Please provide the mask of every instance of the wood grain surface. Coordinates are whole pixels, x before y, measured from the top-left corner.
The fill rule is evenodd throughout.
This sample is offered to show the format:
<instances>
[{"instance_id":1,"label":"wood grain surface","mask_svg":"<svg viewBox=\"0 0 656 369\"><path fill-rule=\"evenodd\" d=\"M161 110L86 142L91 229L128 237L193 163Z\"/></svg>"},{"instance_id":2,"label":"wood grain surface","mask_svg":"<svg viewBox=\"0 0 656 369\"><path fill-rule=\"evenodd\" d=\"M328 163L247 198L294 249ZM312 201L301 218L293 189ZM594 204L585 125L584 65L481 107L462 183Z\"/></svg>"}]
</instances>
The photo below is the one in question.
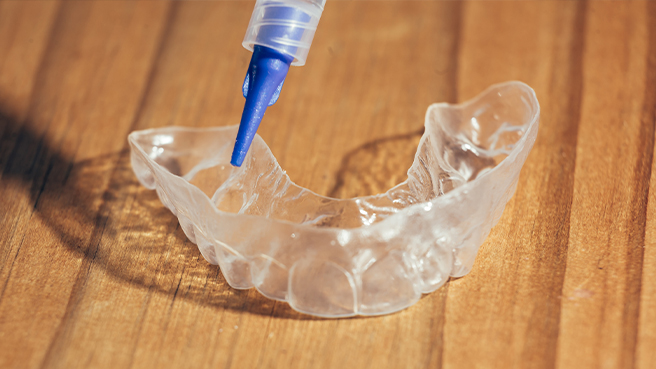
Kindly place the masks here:
<instances>
[{"instance_id":1,"label":"wood grain surface","mask_svg":"<svg viewBox=\"0 0 656 369\"><path fill-rule=\"evenodd\" d=\"M522 80L535 89L542 108L539 137L521 175L517 192L480 251L471 274L448 283L407 310L383 317L325 320L296 313L284 303L267 300L253 290L237 291L227 285L218 268L206 262L153 192L141 187L131 171L126 137L132 130L174 125L215 126L238 124L244 102L239 90L251 55L240 46L254 3L247 1L4 1L0 5L0 368L651 368L656 368L656 171L653 166L656 114L656 1L328 1L306 67L291 69L279 102L270 108L259 132L294 182L321 194L342 197L379 193L404 180L422 131L425 109L432 103L465 101L497 81Z\"/></svg>"}]
</instances>

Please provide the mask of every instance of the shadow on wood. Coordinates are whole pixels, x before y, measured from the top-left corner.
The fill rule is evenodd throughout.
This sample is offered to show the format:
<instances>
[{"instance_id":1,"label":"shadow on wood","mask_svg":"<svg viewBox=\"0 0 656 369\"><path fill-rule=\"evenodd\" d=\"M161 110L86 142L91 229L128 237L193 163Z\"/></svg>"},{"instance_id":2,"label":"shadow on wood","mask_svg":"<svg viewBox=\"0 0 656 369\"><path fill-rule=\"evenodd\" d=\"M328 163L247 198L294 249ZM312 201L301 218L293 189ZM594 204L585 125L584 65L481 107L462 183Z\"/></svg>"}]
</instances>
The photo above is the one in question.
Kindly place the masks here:
<instances>
[{"instance_id":1,"label":"shadow on wood","mask_svg":"<svg viewBox=\"0 0 656 369\"><path fill-rule=\"evenodd\" d=\"M216 266L206 262L194 244L188 241L173 215L162 206L154 191L147 190L139 184L131 169L128 150L77 162L63 155L47 140L6 114L0 112L0 127L4 129L0 141L0 166L3 170L1 182L15 181L28 189L35 215L40 217L67 250L81 256L113 277L136 286L171 296L172 300L181 298L216 307L286 318L314 319L294 311L286 304L266 299L254 290L243 291L230 288Z\"/></svg>"}]
</instances>

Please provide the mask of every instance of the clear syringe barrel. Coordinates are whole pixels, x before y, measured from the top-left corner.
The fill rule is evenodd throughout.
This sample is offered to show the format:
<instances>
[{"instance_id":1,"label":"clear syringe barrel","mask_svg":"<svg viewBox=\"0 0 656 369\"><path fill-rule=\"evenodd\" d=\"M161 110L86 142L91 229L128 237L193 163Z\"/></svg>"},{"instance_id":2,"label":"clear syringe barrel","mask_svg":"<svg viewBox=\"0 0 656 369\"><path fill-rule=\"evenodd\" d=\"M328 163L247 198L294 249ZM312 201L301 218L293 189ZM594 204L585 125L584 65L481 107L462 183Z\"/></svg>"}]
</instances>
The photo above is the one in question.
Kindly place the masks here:
<instances>
[{"instance_id":1,"label":"clear syringe barrel","mask_svg":"<svg viewBox=\"0 0 656 369\"><path fill-rule=\"evenodd\" d=\"M244 47L251 51L255 45L264 46L294 57L292 65L301 66L305 64L314 35L326 0L257 0L243 43Z\"/></svg>"}]
</instances>

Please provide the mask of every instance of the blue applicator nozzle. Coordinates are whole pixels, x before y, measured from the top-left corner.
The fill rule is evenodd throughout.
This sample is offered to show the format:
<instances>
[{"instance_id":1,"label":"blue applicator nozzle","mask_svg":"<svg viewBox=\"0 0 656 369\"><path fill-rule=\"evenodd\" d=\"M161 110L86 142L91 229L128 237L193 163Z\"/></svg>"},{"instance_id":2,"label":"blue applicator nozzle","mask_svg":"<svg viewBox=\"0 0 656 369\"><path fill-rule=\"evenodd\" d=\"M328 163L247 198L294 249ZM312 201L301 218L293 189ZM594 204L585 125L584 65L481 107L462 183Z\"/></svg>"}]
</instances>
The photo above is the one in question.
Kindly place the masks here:
<instances>
[{"instance_id":1,"label":"blue applicator nozzle","mask_svg":"<svg viewBox=\"0 0 656 369\"><path fill-rule=\"evenodd\" d=\"M290 65L304 66L326 0L257 0L242 45L253 53L243 85L243 94L246 100L234 149L231 159L231 164L238 167L242 165L266 110L268 106L272 105L277 101Z\"/></svg>"},{"instance_id":2,"label":"blue applicator nozzle","mask_svg":"<svg viewBox=\"0 0 656 369\"><path fill-rule=\"evenodd\" d=\"M255 45L245 80L242 89L246 100L231 160L233 166L241 166L263 117L267 107L272 105L278 100L284 81L294 57L279 52L271 48Z\"/></svg>"}]
</instances>

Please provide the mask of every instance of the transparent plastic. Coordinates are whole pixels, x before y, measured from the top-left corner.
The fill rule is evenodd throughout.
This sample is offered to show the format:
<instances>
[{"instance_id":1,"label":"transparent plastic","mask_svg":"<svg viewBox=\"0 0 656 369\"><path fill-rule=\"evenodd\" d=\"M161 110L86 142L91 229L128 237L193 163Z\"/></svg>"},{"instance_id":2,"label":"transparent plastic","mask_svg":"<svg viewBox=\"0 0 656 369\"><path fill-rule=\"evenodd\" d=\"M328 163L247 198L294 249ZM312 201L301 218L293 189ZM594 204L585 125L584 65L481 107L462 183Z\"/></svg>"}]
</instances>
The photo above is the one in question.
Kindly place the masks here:
<instances>
[{"instance_id":1,"label":"transparent plastic","mask_svg":"<svg viewBox=\"0 0 656 369\"><path fill-rule=\"evenodd\" d=\"M520 172L538 133L539 105L533 89L518 81L493 86L474 99L461 105L435 104L429 107L425 120L425 130L406 181L379 195L347 199L323 197L292 183L261 138L257 136L242 168L233 167L228 163L238 127L200 128L169 127L133 132L129 137L133 169L143 185L156 191L163 204L176 215L187 237L196 244L207 261L218 265L230 286L240 289L255 287L266 297L287 302L297 311L324 317L387 314L415 304L422 294L432 292L444 284L450 276L458 277L470 272L479 247L497 222L515 190Z\"/></svg>"},{"instance_id":2,"label":"transparent plastic","mask_svg":"<svg viewBox=\"0 0 656 369\"><path fill-rule=\"evenodd\" d=\"M243 42L243 46L252 52L254 45L266 46L280 52L294 57L293 65L300 66L304 65L325 4L325 0L257 0Z\"/></svg>"}]
</instances>

